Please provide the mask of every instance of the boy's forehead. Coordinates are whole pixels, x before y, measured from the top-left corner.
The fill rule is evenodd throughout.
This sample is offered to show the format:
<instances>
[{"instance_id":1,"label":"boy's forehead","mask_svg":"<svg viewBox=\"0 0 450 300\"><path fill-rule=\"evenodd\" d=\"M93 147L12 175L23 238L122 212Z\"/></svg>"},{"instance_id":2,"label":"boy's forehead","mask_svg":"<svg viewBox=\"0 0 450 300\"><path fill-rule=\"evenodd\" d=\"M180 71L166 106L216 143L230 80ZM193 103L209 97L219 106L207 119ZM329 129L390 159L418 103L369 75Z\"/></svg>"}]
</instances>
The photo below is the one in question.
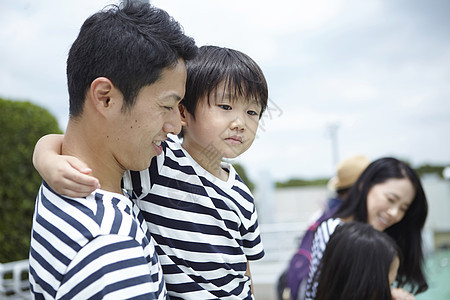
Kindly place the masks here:
<instances>
[{"instance_id":1,"label":"boy's forehead","mask_svg":"<svg viewBox=\"0 0 450 300\"><path fill-rule=\"evenodd\" d=\"M212 90L208 96L209 101L220 101L227 100L231 102L237 102L235 101L244 102L250 104L260 105L260 100L254 95L245 90L241 89L235 85L228 82L227 86L223 83L219 84L216 88Z\"/></svg>"}]
</instances>

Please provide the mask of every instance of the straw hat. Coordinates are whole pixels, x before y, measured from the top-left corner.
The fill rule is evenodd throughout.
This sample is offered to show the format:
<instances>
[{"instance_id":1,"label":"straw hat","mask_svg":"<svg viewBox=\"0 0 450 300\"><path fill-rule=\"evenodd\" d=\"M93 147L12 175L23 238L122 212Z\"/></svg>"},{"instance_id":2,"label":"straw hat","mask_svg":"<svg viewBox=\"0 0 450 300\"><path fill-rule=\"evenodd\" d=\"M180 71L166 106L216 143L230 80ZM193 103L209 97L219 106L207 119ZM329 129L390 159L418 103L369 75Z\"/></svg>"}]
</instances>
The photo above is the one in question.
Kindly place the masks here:
<instances>
[{"instance_id":1,"label":"straw hat","mask_svg":"<svg viewBox=\"0 0 450 300\"><path fill-rule=\"evenodd\" d=\"M351 187L357 180L358 178L370 163L370 160L366 156L362 155L356 155L348 158L338 163L336 169L336 176L330 179L327 185L329 189L334 191Z\"/></svg>"}]
</instances>

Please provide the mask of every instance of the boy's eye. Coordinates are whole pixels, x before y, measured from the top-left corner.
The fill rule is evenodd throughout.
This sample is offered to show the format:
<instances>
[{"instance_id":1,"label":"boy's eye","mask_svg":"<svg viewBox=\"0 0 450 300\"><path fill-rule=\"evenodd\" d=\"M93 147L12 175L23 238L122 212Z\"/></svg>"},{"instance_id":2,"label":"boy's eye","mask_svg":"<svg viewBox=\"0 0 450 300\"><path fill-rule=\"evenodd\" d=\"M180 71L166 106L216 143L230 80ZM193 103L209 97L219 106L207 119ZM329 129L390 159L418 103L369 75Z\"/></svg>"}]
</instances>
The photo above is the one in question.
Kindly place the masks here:
<instances>
[{"instance_id":1,"label":"boy's eye","mask_svg":"<svg viewBox=\"0 0 450 300\"><path fill-rule=\"evenodd\" d=\"M232 109L231 106L223 104L219 105L219 107L225 110L231 110Z\"/></svg>"},{"instance_id":2,"label":"boy's eye","mask_svg":"<svg viewBox=\"0 0 450 300\"><path fill-rule=\"evenodd\" d=\"M250 111L247 111L247 115L248 114L252 116L257 116L260 114L257 112L252 110L248 110Z\"/></svg>"}]
</instances>

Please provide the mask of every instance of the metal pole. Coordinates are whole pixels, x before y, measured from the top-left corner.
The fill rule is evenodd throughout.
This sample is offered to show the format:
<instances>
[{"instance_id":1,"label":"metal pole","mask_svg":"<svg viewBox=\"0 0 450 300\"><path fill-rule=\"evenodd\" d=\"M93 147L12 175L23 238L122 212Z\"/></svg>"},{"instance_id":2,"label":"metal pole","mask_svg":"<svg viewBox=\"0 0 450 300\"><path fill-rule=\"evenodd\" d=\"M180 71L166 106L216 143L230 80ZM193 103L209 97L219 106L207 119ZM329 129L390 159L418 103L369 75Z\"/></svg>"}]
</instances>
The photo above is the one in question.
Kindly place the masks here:
<instances>
[{"instance_id":1,"label":"metal pole","mask_svg":"<svg viewBox=\"0 0 450 300\"><path fill-rule=\"evenodd\" d=\"M328 125L328 131L331 141L332 161L333 165L332 168L334 172L334 170L339 161L338 139L338 134L339 124L337 123L333 123Z\"/></svg>"}]
</instances>

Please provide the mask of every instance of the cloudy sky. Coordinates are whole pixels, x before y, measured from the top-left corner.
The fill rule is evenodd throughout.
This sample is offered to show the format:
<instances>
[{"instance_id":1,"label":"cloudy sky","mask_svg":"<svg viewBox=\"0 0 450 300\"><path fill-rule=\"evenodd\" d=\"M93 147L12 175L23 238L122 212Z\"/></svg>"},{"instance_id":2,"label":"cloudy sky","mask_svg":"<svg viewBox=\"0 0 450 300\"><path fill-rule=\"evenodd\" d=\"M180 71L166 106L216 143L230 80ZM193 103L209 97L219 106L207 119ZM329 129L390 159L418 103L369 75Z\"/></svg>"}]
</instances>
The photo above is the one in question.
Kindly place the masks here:
<instances>
[{"instance_id":1,"label":"cloudy sky","mask_svg":"<svg viewBox=\"0 0 450 300\"><path fill-rule=\"evenodd\" d=\"M262 177L284 180L293 177L307 178L332 175L335 158L340 159L356 154L365 154L371 159L389 155L408 160L415 166L425 163L438 164L450 164L450 17L450 2L446 0L386 0L374 1L340 0L291 1L233 0L162 0L150 2L167 11L182 24L186 33L196 39L198 45L218 45L240 50L251 56L263 69L269 85L270 109L262 119L257 137L251 149L236 160L244 165L251 178L257 180ZM65 64L68 51L83 21L90 15L114 0L74 0L54 1L0 0L0 97L17 100L27 100L47 108L59 120L61 129L65 128L68 118L68 97L66 89Z\"/></svg>"}]
</instances>

